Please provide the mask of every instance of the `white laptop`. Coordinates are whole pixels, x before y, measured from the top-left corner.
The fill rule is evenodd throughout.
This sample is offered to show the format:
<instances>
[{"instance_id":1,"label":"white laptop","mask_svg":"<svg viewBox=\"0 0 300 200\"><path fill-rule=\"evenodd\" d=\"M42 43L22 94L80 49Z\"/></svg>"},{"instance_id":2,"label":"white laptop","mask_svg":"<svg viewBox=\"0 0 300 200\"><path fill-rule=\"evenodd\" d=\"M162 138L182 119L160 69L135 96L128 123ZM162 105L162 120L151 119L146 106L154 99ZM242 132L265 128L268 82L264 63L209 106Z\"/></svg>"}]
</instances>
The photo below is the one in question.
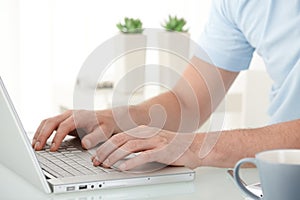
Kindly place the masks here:
<instances>
[{"instance_id":1,"label":"white laptop","mask_svg":"<svg viewBox=\"0 0 300 200\"><path fill-rule=\"evenodd\" d=\"M100 167L94 167L91 161L91 154L80 147L80 143L78 139L67 140L57 152L50 152L47 148L42 151L35 152L32 148L30 140L24 129L15 109L1 78L0 76L0 132L1 136L0 155L0 163L5 166L25 179L36 187L48 193L58 193L93 190L109 188L124 187L141 185L166 183L175 182L190 181L194 179L196 173L192 170L184 167L165 167L158 163L151 163L144 165L133 172L123 172L113 169L108 169ZM156 168L161 170L151 170Z\"/></svg>"}]
</instances>

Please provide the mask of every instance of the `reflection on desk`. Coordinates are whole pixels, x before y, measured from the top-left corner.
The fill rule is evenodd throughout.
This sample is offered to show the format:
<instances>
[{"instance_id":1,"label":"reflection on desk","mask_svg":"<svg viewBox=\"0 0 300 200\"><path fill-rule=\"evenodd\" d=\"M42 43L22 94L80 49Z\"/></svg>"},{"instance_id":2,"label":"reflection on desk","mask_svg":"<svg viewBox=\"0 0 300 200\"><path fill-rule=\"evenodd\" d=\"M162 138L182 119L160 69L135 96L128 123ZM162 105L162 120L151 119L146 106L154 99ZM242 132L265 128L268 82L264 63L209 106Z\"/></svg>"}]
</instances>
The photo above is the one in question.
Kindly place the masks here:
<instances>
[{"instance_id":1,"label":"reflection on desk","mask_svg":"<svg viewBox=\"0 0 300 200\"><path fill-rule=\"evenodd\" d=\"M196 168L196 178L194 181L190 182L163 184L148 186L142 186L114 189L107 189L95 191L81 192L77 192L65 194L45 194L44 192L37 189L33 186L11 171L0 164L0 199L9 200L7 199L16 200L26 199L35 200L103 200L110 199L108 200L135 199L170 199L174 200L178 199L191 200L243 200L244 198L226 172L227 169L204 167ZM257 171L254 169L243 169L243 175L245 180L250 181L257 181Z\"/></svg>"}]
</instances>

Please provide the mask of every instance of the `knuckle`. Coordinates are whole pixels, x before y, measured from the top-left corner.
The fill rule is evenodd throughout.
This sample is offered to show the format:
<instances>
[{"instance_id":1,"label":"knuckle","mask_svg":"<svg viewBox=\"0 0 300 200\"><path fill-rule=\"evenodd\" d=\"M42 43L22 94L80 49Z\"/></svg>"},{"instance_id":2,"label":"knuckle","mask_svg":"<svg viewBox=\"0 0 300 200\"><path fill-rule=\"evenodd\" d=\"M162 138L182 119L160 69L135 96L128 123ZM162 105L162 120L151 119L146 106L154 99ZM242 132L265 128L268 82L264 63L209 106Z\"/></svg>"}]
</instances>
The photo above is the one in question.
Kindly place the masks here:
<instances>
[{"instance_id":1,"label":"knuckle","mask_svg":"<svg viewBox=\"0 0 300 200\"><path fill-rule=\"evenodd\" d=\"M65 122L63 122L59 124L57 130L58 133L61 133L66 134L70 132L71 130L70 131L70 127L69 123Z\"/></svg>"},{"instance_id":2,"label":"knuckle","mask_svg":"<svg viewBox=\"0 0 300 200\"><path fill-rule=\"evenodd\" d=\"M118 133L120 134L117 134L113 136L112 135L111 141L115 144L119 146L119 145L123 144L126 140L126 135L122 133Z\"/></svg>"},{"instance_id":3,"label":"knuckle","mask_svg":"<svg viewBox=\"0 0 300 200\"><path fill-rule=\"evenodd\" d=\"M55 121L51 118L47 118L49 119L44 119L42 122L42 129L44 129L44 128L49 126L53 124L54 122Z\"/></svg>"},{"instance_id":4,"label":"knuckle","mask_svg":"<svg viewBox=\"0 0 300 200\"><path fill-rule=\"evenodd\" d=\"M53 117L46 119L44 122L44 128L46 126L47 127L52 126L57 123L55 122L57 121L55 117Z\"/></svg>"},{"instance_id":5,"label":"knuckle","mask_svg":"<svg viewBox=\"0 0 300 200\"><path fill-rule=\"evenodd\" d=\"M129 141L125 144L125 150L134 150L138 149L140 145L139 144L141 143L135 140L131 140Z\"/></svg>"},{"instance_id":6,"label":"knuckle","mask_svg":"<svg viewBox=\"0 0 300 200\"><path fill-rule=\"evenodd\" d=\"M168 144L168 139L164 137L159 137L158 139L158 143L163 144Z\"/></svg>"},{"instance_id":7,"label":"knuckle","mask_svg":"<svg viewBox=\"0 0 300 200\"><path fill-rule=\"evenodd\" d=\"M41 124L45 124L49 119L49 118L42 120Z\"/></svg>"},{"instance_id":8,"label":"knuckle","mask_svg":"<svg viewBox=\"0 0 300 200\"><path fill-rule=\"evenodd\" d=\"M67 110L63 112L63 115L70 115L74 112L71 110Z\"/></svg>"},{"instance_id":9,"label":"knuckle","mask_svg":"<svg viewBox=\"0 0 300 200\"><path fill-rule=\"evenodd\" d=\"M161 135L158 135L154 137L152 141L156 146L164 146L168 144L169 142L169 140L165 137Z\"/></svg>"}]
</instances>

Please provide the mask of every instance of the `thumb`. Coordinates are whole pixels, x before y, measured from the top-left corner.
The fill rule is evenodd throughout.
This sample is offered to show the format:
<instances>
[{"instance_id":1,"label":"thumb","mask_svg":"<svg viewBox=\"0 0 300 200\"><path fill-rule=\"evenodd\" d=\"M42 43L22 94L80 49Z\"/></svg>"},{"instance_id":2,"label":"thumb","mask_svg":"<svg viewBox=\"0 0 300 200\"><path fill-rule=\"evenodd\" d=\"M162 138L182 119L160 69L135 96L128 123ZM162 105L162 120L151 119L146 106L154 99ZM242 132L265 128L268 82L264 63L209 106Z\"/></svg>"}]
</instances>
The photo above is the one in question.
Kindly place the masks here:
<instances>
[{"instance_id":1,"label":"thumb","mask_svg":"<svg viewBox=\"0 0 300 200\"><path fill-rule=\"evenodd\" d=\"M113 131L113 129L103 124L99 126L91 132L83 137L81 143L83 148L88 149L90 149L94 147L100 143L106 141L112 135Z\"/></svg>"}]
</instances>

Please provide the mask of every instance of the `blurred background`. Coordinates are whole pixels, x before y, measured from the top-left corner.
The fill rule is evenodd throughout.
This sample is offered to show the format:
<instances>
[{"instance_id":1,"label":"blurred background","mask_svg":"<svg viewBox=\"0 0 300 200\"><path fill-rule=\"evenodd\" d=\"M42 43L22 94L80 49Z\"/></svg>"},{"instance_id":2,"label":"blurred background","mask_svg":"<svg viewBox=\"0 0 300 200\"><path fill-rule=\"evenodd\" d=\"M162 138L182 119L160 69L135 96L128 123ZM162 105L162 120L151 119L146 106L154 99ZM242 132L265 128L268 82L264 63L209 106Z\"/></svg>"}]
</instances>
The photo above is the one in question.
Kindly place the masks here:
<instances>
[{"instance_id":1,"label":"blurred background","mask_svg":"<svg viewBox=\"0 0 300 200\"><path fill-rule=\"evenodd\" d=\"M102 43L118 33L116 25L126 17L139 18L143 23L143 28L161 28L161 24L172 14L186 19L191 39L197 41L204 27L209 15L210 5L210 0L203 1L197 0L153 0L149 1L133 0L113 0L107 1L88 0L0 0L0 75L4 81L27 131L34 131L42 119L59 113L62 106L72 108L67 99L71 97L77 74L84 61L93 50ZM231 89L227 99L229 112L226 118L225 128L257 126L263 123L267 120L265 104L269 101L267 95L263 95L269 86L269 81L265 75L263 62L255 55L251 65L251 71L241 73L237 81ZM258 84L256 86L249 88L247 82ZM115 76L112 71L111 78Z\"/></svg>"}]
</instances>

